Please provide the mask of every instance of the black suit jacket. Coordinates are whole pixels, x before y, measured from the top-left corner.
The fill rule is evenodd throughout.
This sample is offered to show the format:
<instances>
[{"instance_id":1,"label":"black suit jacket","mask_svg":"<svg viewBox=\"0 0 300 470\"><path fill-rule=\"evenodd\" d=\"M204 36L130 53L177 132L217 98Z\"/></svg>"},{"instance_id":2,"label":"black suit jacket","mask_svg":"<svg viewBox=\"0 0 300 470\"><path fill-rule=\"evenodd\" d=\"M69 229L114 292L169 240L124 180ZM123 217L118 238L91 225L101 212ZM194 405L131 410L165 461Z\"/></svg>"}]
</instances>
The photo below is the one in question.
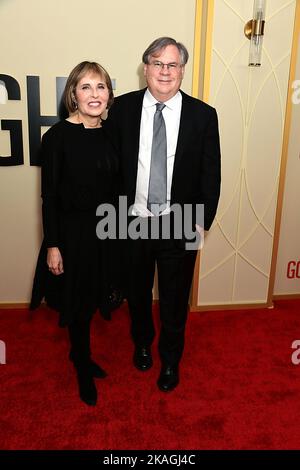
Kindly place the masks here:
<instances>
[{"instance_id":1,"label":"black suit jacket","mask_svg":"<svg viewBox=\"0 0 300 470\"><path fill-rule=\"evenodd\" d=\"M182 107L177 146L175 156L171 190L171 204L204 204L204 228L208 231L213 221L217 208L220 191L220 151L217 115L215 109L203 102L180 91L182 95ZM128 205L134 205L138 164L140 124L142 111L142 105L145 89L122 95L116 98L112 107L109 112L108 122L113 130L113 137L120 156L123 185L123 192L128 198Z\"/></svg>"}]
</instances>

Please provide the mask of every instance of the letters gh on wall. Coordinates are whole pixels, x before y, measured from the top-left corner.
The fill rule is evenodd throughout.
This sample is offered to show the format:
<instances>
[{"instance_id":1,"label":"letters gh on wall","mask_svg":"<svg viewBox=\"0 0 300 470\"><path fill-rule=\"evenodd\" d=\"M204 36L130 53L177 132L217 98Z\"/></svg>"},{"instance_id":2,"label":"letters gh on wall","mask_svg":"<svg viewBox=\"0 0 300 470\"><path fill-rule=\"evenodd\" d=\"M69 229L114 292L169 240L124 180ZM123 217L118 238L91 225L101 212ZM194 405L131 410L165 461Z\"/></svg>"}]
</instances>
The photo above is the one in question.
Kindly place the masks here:
<instances>
[{"instance_id":1,"label":"letters gh on wall","mask_svg":"<svg viewBox=\"0 0 300 470\"><path fill-rule=\"evenodd\" d=\"M39 150L41 138L41 126L51 126L56 123L59 119L63 117L65 110L61 102L63 92L66 81L66 77L56 77L56 92L57 112L57 116L41 116L40 109L40 78L37 76L27 76L28 121L29 137L29 151L30 165L34 166L39 165ZM17 119L1 119L1 130L8 130L10 133L11 156L0 156L0 166L15 166L24 164L24 147L22 129L22 121ZM0 73L0 81L4 82L7 90L8 100L21 100L20 86L18 82L14 77Z\"/></svg>"}]
</instances>

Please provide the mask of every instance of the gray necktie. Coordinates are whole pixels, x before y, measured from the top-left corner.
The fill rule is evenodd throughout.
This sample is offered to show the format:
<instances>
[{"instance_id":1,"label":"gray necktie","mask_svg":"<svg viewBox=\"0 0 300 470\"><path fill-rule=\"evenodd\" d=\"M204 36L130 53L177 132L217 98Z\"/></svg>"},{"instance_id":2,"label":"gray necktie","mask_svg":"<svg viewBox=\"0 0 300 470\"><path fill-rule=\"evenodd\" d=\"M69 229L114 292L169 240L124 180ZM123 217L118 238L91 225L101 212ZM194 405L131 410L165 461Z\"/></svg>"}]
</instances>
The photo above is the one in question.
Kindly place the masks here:
<instances>
[{"instance_id":1,"label":"gray necktie","mask_svg":"<svg viewBox=\"0 0 300 470\"><path fill-rule=\"evenodd\" d=\"M156 111L154 115L153 126L153 136L151 152L151 162L149 184L147 206L148 209L156 216L165 209L167 201L167 148L166 129L164 119L162 114L165 104L160 102L156 104Z\"/></svg>"}]
</instances>

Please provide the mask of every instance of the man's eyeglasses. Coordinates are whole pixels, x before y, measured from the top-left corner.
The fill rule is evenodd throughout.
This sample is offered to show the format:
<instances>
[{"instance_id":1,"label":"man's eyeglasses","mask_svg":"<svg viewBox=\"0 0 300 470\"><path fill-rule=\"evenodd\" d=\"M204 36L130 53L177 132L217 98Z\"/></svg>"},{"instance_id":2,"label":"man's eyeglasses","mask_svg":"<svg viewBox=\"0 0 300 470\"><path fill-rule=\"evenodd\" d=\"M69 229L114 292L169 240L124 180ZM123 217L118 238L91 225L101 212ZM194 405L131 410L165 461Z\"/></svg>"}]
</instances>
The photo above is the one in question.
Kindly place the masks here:
<instances>
[{"instance_id":1,"label":"man's eyeglasses","mask_svg":"<svg viewBox=\"0 0 300 470\"><path fill-rule=\"evenodd\" d=\"M167 70L174 71L179 69L183 66L182 65L174 62L175 63L166 63L168 64L163 63L160 61L154 61L149 64L154 67L154 69L162 71L166 65Z\"/></svg>"}]
</instances>

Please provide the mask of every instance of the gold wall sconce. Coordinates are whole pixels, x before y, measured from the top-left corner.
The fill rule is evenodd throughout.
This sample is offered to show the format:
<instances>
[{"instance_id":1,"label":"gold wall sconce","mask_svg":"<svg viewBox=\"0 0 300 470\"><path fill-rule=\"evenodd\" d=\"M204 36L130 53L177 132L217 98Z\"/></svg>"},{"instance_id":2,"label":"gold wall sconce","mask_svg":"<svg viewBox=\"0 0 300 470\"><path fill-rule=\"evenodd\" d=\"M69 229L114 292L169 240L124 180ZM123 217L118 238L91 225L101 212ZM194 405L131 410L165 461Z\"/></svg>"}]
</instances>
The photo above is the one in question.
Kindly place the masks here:
<instances>
[{"instance_id":1,"label":"gold wall sconce","mask_svg":"<svg viewBox=\"0 0 300 470\"><path fill-rule=\"evenodd\" d=\"M250 41L249 62L248 66L260 66L261 64L262 46L264 33L265 19L266 4L266 0L254 0L253 15L253 19L247 22L244 28L245 35Z\"/></svg>"}]
</instances>

